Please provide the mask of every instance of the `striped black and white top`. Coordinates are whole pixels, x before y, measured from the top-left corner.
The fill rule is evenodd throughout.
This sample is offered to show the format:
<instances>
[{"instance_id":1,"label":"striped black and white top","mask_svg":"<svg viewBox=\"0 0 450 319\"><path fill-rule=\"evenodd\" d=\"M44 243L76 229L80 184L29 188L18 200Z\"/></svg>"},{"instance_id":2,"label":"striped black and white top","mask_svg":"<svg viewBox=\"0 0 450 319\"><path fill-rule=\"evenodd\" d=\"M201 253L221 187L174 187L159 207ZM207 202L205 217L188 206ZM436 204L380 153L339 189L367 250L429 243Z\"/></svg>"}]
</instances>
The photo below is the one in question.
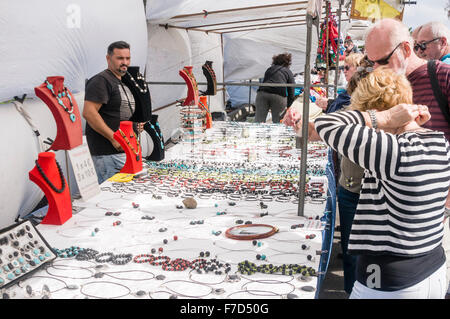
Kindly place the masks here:
<instances>
[{"instance_id":1,"label":"striped black and white top","mask_svg":"<svg viewBox=\"0 0 450 319\"><path fill-rule=\"evenodd\" d=\"M339 153L365 169L360 197L351 231L348 250L352 254L393 255L398 256L419 256L427 253L441 244L443 233L443 218L445 202L450 184L450 146L443 133L435 131L417 132L407 132L397 135L381 132L367 126L360 111L344 111L325 115L315 119L315 127L322 140Z\"/></svg>"}]
</instances>

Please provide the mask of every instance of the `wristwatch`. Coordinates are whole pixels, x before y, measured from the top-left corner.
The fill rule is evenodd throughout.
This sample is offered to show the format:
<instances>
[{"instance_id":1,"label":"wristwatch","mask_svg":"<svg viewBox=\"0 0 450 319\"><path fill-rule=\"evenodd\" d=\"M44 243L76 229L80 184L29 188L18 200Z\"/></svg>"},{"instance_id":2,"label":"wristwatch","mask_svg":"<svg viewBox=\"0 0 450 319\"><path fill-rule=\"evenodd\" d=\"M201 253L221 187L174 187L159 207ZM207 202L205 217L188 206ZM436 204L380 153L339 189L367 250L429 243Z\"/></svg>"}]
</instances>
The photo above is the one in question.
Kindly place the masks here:
<instances>
[{"instance_id":1,"label":"wristwatch","mask_svg":"<svg viewBox=\"0 0 450 319\"><path fill-rule=\"evenodd\" d=\"M368 113L370 117L372 126L375 130L378 129L377 123L376 112L375 110L371 109L366 111L368 112Z\"/></svg>"}]
</instances>

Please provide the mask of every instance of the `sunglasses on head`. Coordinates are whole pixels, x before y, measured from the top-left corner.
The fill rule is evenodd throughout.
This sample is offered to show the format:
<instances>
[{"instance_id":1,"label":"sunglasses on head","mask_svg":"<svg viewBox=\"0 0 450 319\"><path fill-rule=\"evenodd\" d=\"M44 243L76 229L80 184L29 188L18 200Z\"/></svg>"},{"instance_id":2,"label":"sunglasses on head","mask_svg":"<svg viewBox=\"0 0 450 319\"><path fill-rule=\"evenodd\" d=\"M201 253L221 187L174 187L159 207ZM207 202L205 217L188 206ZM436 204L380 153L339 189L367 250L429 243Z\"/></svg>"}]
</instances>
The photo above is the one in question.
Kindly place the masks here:
<instances>
[{"instance_id":1,"label":"sunglasses on head","mask_svg":"<svg viewBox=\"0 0 450 319\"><path fill-rule=\"evenodd\" d=\"M420 49L420 50L425 51L427 47L428 44L441 38L438 37L436 38L435 38L431 40L424 42L420 43L416 43L414 46L414 50L417 51Z\"/></svg>"},{"instance_id":2,"label":"sunglasses on head","mask_svg":"<svg viewBox=\"0 0 450 319\"><path fill-rule=\"evenodd\" d=\"M388 56L382 59L381 59L374 61L368 60L371 62L375 64L375 63L381 65L387 65L389 62L389 60L393 54L396 50L403 42L400 42L392 51Z\"/></svg>"}]
</instances>

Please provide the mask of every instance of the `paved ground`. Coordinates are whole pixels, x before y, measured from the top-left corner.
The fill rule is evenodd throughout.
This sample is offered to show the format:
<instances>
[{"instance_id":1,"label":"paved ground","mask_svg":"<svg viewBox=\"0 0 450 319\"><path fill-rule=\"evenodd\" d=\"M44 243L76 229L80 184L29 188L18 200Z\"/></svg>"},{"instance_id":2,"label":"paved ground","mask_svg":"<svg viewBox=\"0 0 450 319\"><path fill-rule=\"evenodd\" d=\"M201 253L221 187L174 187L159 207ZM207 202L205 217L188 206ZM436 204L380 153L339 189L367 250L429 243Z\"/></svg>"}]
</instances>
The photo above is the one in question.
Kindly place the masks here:
<instances>
[{"instance_id":1,"label":"paved ground","mask_svg":"<svg viewBox=\"0 0 450 319\"><path fill-rule=\"evenodd\" d=\"M337 228L334 233L334 237L332 251L327 272L324 279L321 289L319 293L319 299L348 299L348 294L344 290L343 270L342 265L342 259L340 256L342 253L340 245L340 233ZM336 221L336 226L340 225L339 224L339 217L337 212Z\"/></svg>"}]
</instances>

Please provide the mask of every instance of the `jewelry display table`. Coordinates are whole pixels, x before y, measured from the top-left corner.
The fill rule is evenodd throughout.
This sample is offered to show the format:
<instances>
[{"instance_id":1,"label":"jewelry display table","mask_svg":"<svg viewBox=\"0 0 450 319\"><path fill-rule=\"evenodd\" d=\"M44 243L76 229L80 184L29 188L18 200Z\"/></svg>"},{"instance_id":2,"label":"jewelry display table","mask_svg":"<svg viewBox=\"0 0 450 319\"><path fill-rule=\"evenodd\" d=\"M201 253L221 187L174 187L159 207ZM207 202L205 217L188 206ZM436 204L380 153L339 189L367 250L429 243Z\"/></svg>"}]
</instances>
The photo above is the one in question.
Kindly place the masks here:
<instances>
[{"instance_id":1,"label":"jewelry display table","mask_svg":"<svg viewBox=\"0 0 450 319\"><path fill-rule=\"evenodd\" d=\"M6 291L10 298L61 298L66 299L89 298L151 298L155 299L182 298L227 299L292 298L311 299L316 298L327 267L331 246L329 242L334 226L335 205L331 203L334 180L331 173L328 150L323 143L312 143L308 146L307 179L305 216L298 216L298 185L301 150L295 149L295 133L284 125L223 122L214 122L214 127L206 131L200 143L178 143L167 151L164 161L146 163L142 172L129 182L117 182L107 181L101 185L101 193L87 201L77 200L72 203L77 211L65 224L58 226L41 224L36 227L59 256L54 262ZM192 209L187 202L191 196L195 201Z\"/></svg>"}]
</instances>

